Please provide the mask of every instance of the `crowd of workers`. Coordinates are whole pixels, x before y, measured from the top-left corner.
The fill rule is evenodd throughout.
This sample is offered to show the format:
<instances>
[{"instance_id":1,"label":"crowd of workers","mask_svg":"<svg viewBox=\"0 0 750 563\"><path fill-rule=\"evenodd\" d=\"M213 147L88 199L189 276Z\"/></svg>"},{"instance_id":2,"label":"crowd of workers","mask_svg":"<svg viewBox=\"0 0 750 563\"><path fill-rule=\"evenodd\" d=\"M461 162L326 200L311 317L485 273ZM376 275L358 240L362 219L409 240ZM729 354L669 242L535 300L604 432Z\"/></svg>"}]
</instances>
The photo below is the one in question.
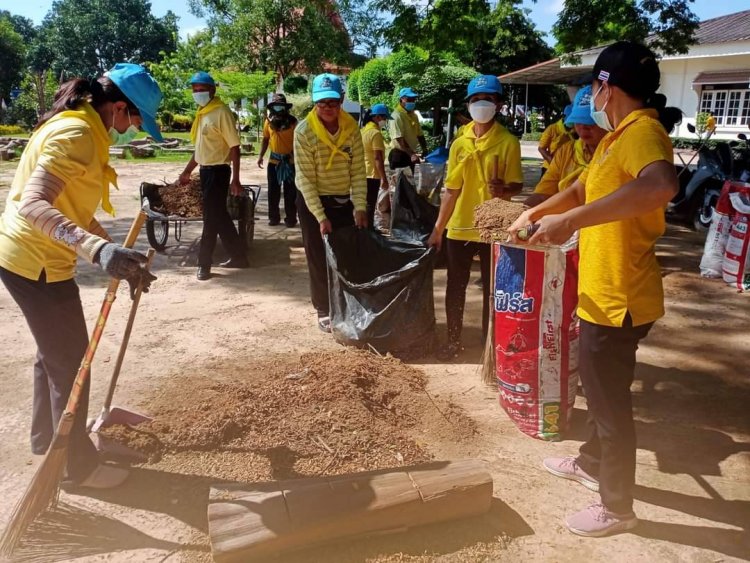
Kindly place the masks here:
<instances>
[{"instance_id":1,"label":"crowd of workers","mask_svg":"<svg viewBox=\"0 0 750 563\"><path fill-rule=\"evenodd\" d=\"M662 283L654 245L664 231L664 207L678 189L668 134L681 114L658 93L660 74L655 56L646 46L620 41L604 49L595 63L592 84L581 89L561 120L545 132L540 147L546 170L524 213L508 231L518 245L518 231L532 223L539 227L528 244L561 244L580 231L579 317L581 321L580 372L588 403L588 437L576 458L551 458L544 461L546 470L600 492L601 501L567 518L572 532L593 537L630 529L638 522L632 510L636 447L630 392L638 343L664 313ZM108 146L132 137L140 128L160 140L155 117L162 96L154 79L139 65L120 64L99 79L69 81L60 87L51 111L42 118L22 157L0 221L0 278L22 311L38 345L34 374L32 452L45 453L63 409L88 340L75 274L76 257L101 266L111 277L148 285L154 278L143 269L144 255L114 243L93 217L98 204L111 213L108 192L116 177L108 162ZM428 147L414 111L419 93L404 87L393 113L381 104L371 107L363 129L342 107L345 94L338 76L323 73L312 81L313 110L298 123L283 95L277 93L270 102L258 164L261 168L268 150L268 224L279 225L282 190L285 226L300 224L309 272L311 298L320 330L330 331L327 277L323 236L343 226L369 227L377 207L388 202L389 169L416 166ZM447 360L460 351L465 298L472 262L479 255L484 291L482 326L485 335L489 313L490 248L473 229L473 208L493 197L509 198L520 193L523 182L519 141L495 119L502 106L502 86L495 76L479 75L468 84L466 100L469 117L450 149L443 197L437 222L427 244L444 250L447 257L447 340L440 353ZM218 235L230 256L222 267L246 268L249 262L226 208L227 193L241 194L239 137L229 108L216 96L216 84L210 75L200 71L190 81L198 110L191 134L196 149L178 181L186 184L198 166L205 210L197 279L210 279L212 255ZM66 478L83 487L107 488L119 485L128 476L123 470L100 463L85 429L86 406L80 409L71 438ZM381 131L389 127L390 152Z\"/></svg>"}]
</instances>

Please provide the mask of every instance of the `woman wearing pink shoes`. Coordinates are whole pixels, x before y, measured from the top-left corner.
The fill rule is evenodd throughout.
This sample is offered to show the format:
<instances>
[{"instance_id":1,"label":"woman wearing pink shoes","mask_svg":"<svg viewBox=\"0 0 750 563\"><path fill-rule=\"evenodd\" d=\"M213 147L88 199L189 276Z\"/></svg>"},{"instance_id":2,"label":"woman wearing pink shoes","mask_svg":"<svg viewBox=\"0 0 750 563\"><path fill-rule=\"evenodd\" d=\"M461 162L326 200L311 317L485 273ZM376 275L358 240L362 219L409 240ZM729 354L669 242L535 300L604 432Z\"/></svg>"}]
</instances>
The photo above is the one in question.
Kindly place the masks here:
<instances>
[{"instance_id":1,"label":"woman wearing pink shoes","mask_svg":"<svg viewBox=\"0 0 750 563\"><path fill-rule=\"evenodd\" d=\"M605 48L596 61L593 72L591 116L597 125L609 132L599 144L589 166L571 187L524 213L509 231L515 235L522 228L537 222L538 229L529 244L561 244L580 229L579 314L581 321L579 370L588 405L587 438L577 457L544 459L544 467L554 475L578 482L599 493L602 500L566 518L569 531L583 536L598 537L632 529L638 522L633 510L633 490L635 479L636 443L630 387L633 380L638 343L664 313L661 273L655 250L656 241L665 232L665 207L678 190L671 142L667 134L681 118L680 110L666 107L666 98L657 92L661 75L654 53L643 45L622 41Z\"/></svg>"}]
</instances>

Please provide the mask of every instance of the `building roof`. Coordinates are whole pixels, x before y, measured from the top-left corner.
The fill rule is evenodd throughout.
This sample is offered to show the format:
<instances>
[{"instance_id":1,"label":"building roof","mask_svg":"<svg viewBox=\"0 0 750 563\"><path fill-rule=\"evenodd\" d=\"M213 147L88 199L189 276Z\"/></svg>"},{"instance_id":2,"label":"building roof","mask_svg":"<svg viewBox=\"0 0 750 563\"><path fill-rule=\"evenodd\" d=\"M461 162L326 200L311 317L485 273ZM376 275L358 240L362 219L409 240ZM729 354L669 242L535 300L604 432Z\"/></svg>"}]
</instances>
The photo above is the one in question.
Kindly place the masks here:
<instances>
[{"instance_id":1,"label":"building roof","mask_svg":"<svg viewBox=\"0 0 750 563\"><path fill-rule=\"evenodd\" d=\"M503 84L535 84L539 85L568 84L586 83L591 81L591 71L593 67L589 66L562 66L560 58L556 58L541 63L502 75L500 79Z\"/></svg>"},{"instance_id":2,"label":"building roof","mask_svg":"<svg viewBox=\"0 0 750 563\"><path fill-rule=\"evenodd\" d=\"M706 20L700 23L695 35L696 43L701 44L721 43L750 40L750 10L747 10Z\"/></svg>"}]
</instances>

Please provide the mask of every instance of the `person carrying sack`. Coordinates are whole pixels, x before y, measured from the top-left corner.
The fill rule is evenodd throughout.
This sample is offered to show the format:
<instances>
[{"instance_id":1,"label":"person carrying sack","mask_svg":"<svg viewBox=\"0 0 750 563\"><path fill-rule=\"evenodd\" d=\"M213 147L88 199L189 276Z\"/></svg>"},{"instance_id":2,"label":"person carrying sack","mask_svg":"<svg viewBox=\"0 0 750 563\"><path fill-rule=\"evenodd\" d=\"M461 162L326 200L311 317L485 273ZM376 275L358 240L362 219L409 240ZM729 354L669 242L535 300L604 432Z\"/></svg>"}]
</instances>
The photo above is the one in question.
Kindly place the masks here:
<instances>
[{"instance_id":1,"label":"person carrying sack","mask_svg":"<svg viewBox=\"0 0 750 563\"><path fill-rule=\"evenodd\" d=\"M271 152L267 169L268 193L268 226L278 226L281 220L279 207L283 185L283 193L285 217L284 222L287 227L295 227L297 223L297 213L296 204L297 190L295 181L294 158L293 154L294 132L298 120L288 111L292 108L292 104L288 103L284 94L277 93L273 95L272 101L268 106L268 115L263 128L263 139L257 164L259 168L263 168L264 156L269 147Z\"/></svg>"},{"instance_id":2,"label":"person carrying sack","mask_svg":"<svg viewBox=\"0 0 750 563\"><path fill-rule=\"evenodd\" d=\"M364 152L361 135L356 121L342 109L344 94L340 80L336 75L326 73L316 76L313 81L312 94L314 108L296 128L294 136L294 151L297 168L297 180L299 191L297 205L310 278L310 288L312 304L316 310L318 327L325 332L331 332L326 257L323 236L341 227L355 225L360 228L367 228L366 199L366 181Z\"/></svg>"},{"instance_id":3,"label":"person carrying sack","mask_svg":"<svg viewBox=\"0 0 750 563\"><path fill-rule=\"evenodd\" d=\"M141 267L148 259L142 254L111 242L111 238L93 216L100 203L104 211L115 215L109 199L109 184L116 184L116 173L109 165L109 146L129 143L142 128L158 141L163 141L154 117L163 96L156 82L142 66L119 62L104 76L91 80L78 78L63 83L56 92L52 109L42 116L21 157L0 221L0 279L23 313L36 343L31 441L32 454L46 454L65 408L89 341L79 290L74 278L77 257L99 265L109 276L130 282L132 296L135 288L142 284L145 292L155 277ZM97 451L86 430L89 384L87 379L69 437L66 479L76 486L101 489L116 487L125 481L129 471L100 463Z\"/></svg>"},{"instance_id":4,"label":"person carrying sack","mask_svg":"<svg viewBox=\"0 0 750 563\"><path fill-rule=\"evenodd\" d=\"M192 172L199 164L203 206L203 227L198 258L197 280L204 281L210 279L213 253L218 235L230 258L219 265L224 268L247 268L249 264L246 256L244 243L237 230L227 209L227 199L229 190L235 196L243 196L243 189L239 178L240 164L240 141L233 115L228 107L216 94L215 80L207 72L197 72L190 80L194 100L199 107L191 129L191 138L196 150L177 181L182 185L188 185Z\"/></svg>"},{"instance_id":5,"label":"person carrying sack","mask_svg":"<svg viewBox=\"0 0 750 563\"><path fill-rule=\"evenodd\" d=\"M479 255L483 288L482 335L487 336L489 313L490 269L491 244L480 242L479 233L474 227L474 208L494 197L509 199L523 188L520 142L494 118L501 107L502 86L496 76L480 75L470 81L467 91L468 108L473 121L467 125L464 133L451 144L445 182L445 190L436 224L427 244L440 250L444 231L448 227L446 244L447 266L447 283L445 300L447 323L447 342L438 352L438 359L447 360L455 358L461 350L461 339L466 292L474 256Z\"/></svg>"}]
</instances>

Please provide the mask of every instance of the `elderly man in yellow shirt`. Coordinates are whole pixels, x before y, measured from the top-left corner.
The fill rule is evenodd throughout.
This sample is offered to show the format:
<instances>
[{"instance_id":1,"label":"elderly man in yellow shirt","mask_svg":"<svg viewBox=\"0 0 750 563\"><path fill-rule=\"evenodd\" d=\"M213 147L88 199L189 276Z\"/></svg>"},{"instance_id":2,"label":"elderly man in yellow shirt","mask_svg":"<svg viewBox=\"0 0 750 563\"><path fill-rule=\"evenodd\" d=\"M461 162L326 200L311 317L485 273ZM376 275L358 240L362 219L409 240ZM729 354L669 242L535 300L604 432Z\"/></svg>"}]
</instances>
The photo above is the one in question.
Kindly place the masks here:
<instances>
[{"instance_id":1,"label":"elderly man in yellow shirt","mask_svg":"<svg viewBox=\"0 0 750 563\"><path fill-rule=\"evenodd\" d=\"M445 189L437 222L428 242L429 246L441 248L443 231L448 228L446 247L448 277L445 297L448 339L446 345L438 352L439 359L448 360L456 357L460 351L466 291L474 257L479 254L483 291L482 333L486 338L489 315L490 263L491 245L480 241L479 234L473 227L474 208L495 196L508 199L522 189L523 177L519 140L494 119L501 106L502 86L496 76L480 74L469 83L467 94L468 108L473 121L467 125L464 134L451 145L445 182ZM495 163L497 163L497 176L495 176Z\"/></svg>"},{"instance_id":2,"label":"elderly man in yellow shirt","mask_svg":"<svg viewBox=\"0 0 750 563\"><path fill-rule=\"evenodd\" d=\"M538 150L544 159L542 165L542 174L544 175L549 167L553 157L557 150L565 144L573 140L572 130L564 123L572 110L572 105L567 105L563 111L563 117L550 125L545 129L540 138L538 146Z\"/></svg>"},{"instance_id":3,"label":"elderly man in yellow shirt","mask_svg":"<svg viewBox=\"0 0 750 563\"><path fill-rule=\"evenodd\" d=\"M529 207L534 207L557 193L562 191L571 186L588 165L599 143L607 132L596 125L590 113L591 86L587 85L579 90L575 97L572 110L565 122L565 126L574 128L578 137L575 141L565 144L557 150L550 164L549 168L536 187L533 194L526 199L525 204Z\"/></svg>"},{"instance_id":4,"label":"elderly man in yellow shirt","mask_svg":"<svg viewBox=\"0 0 750 563\"><path fill-rule=\"evenodd\" d=\"M190 80L194 100L199 106L191 131L191 138L196 150L178 180L183 185L189 183L192 171L199 165L203 204L203 228L198 259L197 279L202 281L210 279L213 253L218 235L230 258L219 266L226 268L247 268L249 264L245 252L245 246L227 210L227 198L230 188L233 195L239 196L244 193L239 179L240 161L240 142L233 113L216 95L216 85L214 80L207 72L197 72Z\"/></svg>"},{"instance_id":5,"label":"elderly man in yellow shirt","mask_svg":"<svg viewBox=\"0 0 750 563\"><path fill-rule=\"evenodd\" d=\"M357 122L342 109L344 94L340 79L335 75L326 73L316 76L313 81L312 94L314 108L295 130L294 139L294 151L297 168L297 183L300 194L297 200L297 205L310 278L310 288L312 304L316 310L318 327L325 332L331 332L327 271L325 249L322 237L338 228L355 225L361 228L367 227L366 179L363 143Z\"/></svg>"},{"instance_id":6,"label":"elderly man in yellow shirt","mask_svg":"<svg viewBox=\"0 0 750 563\"><path fill-rule=\"evenodd\" d=\"M553 475L575 481L600 494L600 501L566 518L568 530L581 536L598 537L633 529L639 522L632 508L636 466L636 439L630 387L633 381L638 343L664 313L662 277L656 254L656 243L665 231L665 207L679 189L673 161L673 148L668 134L681 119L682 111L666 106L666 97L657 93L661 77L656 55L644 45L624 41L611 44L600 53L594 66L591 107L591 118L608 133L599 144L589 166L572 186L522 214L510 229L518 243L517 231L538 222L538 229L528 244L561 244L580 229L579 298L577 314L580 318L579 372L586 394L588 412L587 437L577 457L547 458L542 464Z\"/></svg>"},{"instance_id":7,"label":"elderly man in yellow shirt","mask_svg":"<svg viewBox=\"0 0 750 563\"><path fill-rule=\"evenodd\" d=\"M416 150L421 149L422 155L427 152L426 141L417 116L415 112L418 95L413 89L406 87L399 90L399 103L392 115L392 120L389 127L389 133L391 140L391 150L389 154L389 165L391 169L409 167L413 169L414 165L420 163L420 157Z\"/></svg>"}]
</instances>

